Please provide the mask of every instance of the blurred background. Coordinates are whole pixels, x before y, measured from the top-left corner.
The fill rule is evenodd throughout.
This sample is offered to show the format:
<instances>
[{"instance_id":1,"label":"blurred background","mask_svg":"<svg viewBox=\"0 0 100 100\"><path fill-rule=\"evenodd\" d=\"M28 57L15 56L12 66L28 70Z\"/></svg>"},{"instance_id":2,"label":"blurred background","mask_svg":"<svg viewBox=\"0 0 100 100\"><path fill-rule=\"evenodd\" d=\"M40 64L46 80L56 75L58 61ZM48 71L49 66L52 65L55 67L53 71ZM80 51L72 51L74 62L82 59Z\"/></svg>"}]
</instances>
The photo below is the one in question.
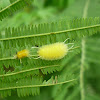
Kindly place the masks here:
<instances>
[{"instance_id":1,"label":"blurred background","mask_svg":"<svg viewBox=\"0 0 100 100\"><path fill-rule=\"evenodd\" d=\"M28 25L32 25L42 23L58 21L60 19L65 19L69 21L70 20L78 18L82 18L84 15L84 10L86 6L86 5L88 1L88 9L87 13L85 17L100 17L100 0L34 0L34 1L30 6L26 7L22 10L18 11L6 18L1 21L0 22L0 31L4 32L2 31L6 28L4 27L15 27ZM5 98L6 99L0 99L1 100L74 100L74 97L76 98L75 100L79 100L80 96L79 92L75 93L73 93L73 98L69 97L70 94L72 94L74 88L75 87L70 87L69 90L69 94L65 93L64 91L64 93L60 90L61 89L57 90L58 87L56 86L54 87L45 87L41 88L41 92L39 96L31 96L22 98L18 98L16 94L13 94L13 96ZM88 90L91 91L90 95L89 95L87 100L100 100L100 62L94 63L96 62L91 62L90 61L89 66L85 72L85 80L88 86ZM0 0L0 8L4 8L10 4L10 1L8 0ZM100 56L100 40L99 42L100 37L99 33L94 36L91 37L99 37L97 46L98 48L98 52L92 52L94 53L98 53L98 56ZM56 94L58 90L59 92L60 93ZM64 84L62 88L65 88ZM93 44L95 45L96 40ZM95 60L97 59L95 58L94 58ZM77 89L76 87L75 89ZM70 98L67 98L68 97Z\"/></svg>"},{"instance_id":2,"label":"blurred background","mask_svg":"<svg viewBox=\"0 0 100 100\"><path fill-rule=\"evenodd\" d=\"M10 16L9 17L9 21L8 18L3 20L4 21L0 21L0 30L1 30L5 27L16 27L26 25L31 25L46 22L44 23L49 22L55 21L59 19L66 18L66 20L69 20L75 18L81 18L83 17L84 9L85 5L87 0L34 0L34 2L28 7L26 7L22 10L18 11L15 13L14 13ZM86 17L98 17L100 14L100 0L90 0L89 5L88 12ZM8 0L0 0L0 8L3 8L9 5L10 3L10 1Z\"/></svg>"}]
</instances>

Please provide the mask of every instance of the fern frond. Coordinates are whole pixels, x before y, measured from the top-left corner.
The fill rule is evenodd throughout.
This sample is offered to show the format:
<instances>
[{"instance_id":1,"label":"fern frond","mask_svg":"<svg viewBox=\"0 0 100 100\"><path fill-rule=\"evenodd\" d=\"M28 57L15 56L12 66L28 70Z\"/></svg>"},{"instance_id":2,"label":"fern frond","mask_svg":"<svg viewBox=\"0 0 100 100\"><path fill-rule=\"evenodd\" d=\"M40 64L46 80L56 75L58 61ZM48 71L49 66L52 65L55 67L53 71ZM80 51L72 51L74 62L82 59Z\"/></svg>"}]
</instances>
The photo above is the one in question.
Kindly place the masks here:
<instances>
[{"instance_id":1,"label":"fern frond","mask_svg":"<svg viewBox=\"0 0 100 100\"><path fill-rule=\"evenodd\" d=\"M27 0L29 1L25 0L12 0L14 1L10 0L12 4L11 4L5 8L0 11L0 20L1 20L10 15L16 11L23 8L23 7L28 6L30 5L33 0Z\"/></svg>"},{"instance_id":2,"label":"fern frond","mask_svg":"<svg viewBox=\"0 0 100 100\"><path fill-rule=\"evenodd\" d=\"M77 42L71 40L78 40L84 36L88 36L94 34L99 31L100 27L99 22L100 24L100 19L98 18L92 19L94 18L90 18L88 19L78 19L71 21L68 23L64 20L59 22L55 22L50 24L41 24L37 26L36 25L31 27L29 26L30 27L19 28L15 28L11 29L9 28L5 30L5 36L1 35L0 38L0 48L1 54L0 56L1 72L4 64L6 68L9 68L9 65L14 67L15 71L18 66L22 66L21 67L20 69L17 69L17 72L21 70L26 70L43 66L48 66L57 65L61 66L61 64L67 57L67 55L64 59L53 61L47 61L39 59L36 60L27 58L22 59L22 63L23 65L20 64L20 60L16 59L14 59L14 55L16 54L16 49L19 51L26 48L29 49L33 46L38 45L36 46L41 46L43 45L52 43L57 42L62 42L67 38L69 37L70 38L70 42L73 42L77 44L76 47L77 46L81 45L79 43L78 45ZM59 68L61 67L51 67L53 68L43 69L42 70L42 71L44 74L51 73L54 71L62 70ZM38 70L37 72L34 72L34 74L38 74ZM3 72L0 73L4 73L4 70ZM16 71L13 72L16 73ZM12 72L7 72L10 73ZM31 72L30 73L31 75Z\"/></svg>"},{"instance_id":3,"label":"fern frond","mask_svg":"<svg viewBox=\"0 0 100 100\"><path fill-rule=\"evenodd\" d=\"M11 90L13 89L17 89L17 93L19 97L22 96L32 95L36 95L40 93L40 87L49 86L58 85L67 83L72 82L77 80L75 79L73 79L61 81L61 77L58 77L57 79L57 83L54 83L51 77L50 81L51 79L51 82L47 83L49 82L44 82L42 83L41 79L37 77L33 77L31 78L21 79L21 80L10 82L6 84L5 82L0 82L1 86L0 87L0 92L1 96L8 96L6 95L11 94Z\"/></svg>"},{"instance_id":4,"label":"fern frond","mask_svg":"<svg viewBox=\"0 0 100 100\"><path fill-rule=\"evenodd\" d=\"M33 78L29 77L28 78L19 80L20 81L7 82L9 83L4 82L0 82L1 86L0 87L0 92L1 96L8 96L6 95L11 94L10 91L11 93L11 89L17 89L17 92L19 97L22 96L31 95L35 95L40 93L40 90L38 86L39 85L42 83L42 79L41 81L42 77L41 79L38 77L31 77ZM32 85L37 85L37 87L32 88L31 84Z\"/></svg>"},{"instance_id":5,"label":"fern frond","mask_svg":"<svg viewBox=\"0 0 100 100\"><path fill-rule=\"evenodd\" d=\"M71 67L70 65L66 68L66 72L64 68L64 70L61 75L53 77L52 77L48 80L46 81L45 79L43 82L42 77L38 77L34 76L35 77L31 76L33 77L27 77L19 80L8 82L6 82L2 80L0 83L1 84L0 86L0 90L1 96L7 96L8 94L10 95L12 90L17 90L17 93L19 97L22 96L32 95L36 95L40 93L39 92L40 87L48 86L61 85L67 83L66 86L68 83L68 87L69 87L76 83L77 81L77 75L74 74L75 70L72 70L73 68L77 70L76 66L80 64L79 63L75 64L71 64Z\"/></svg>"},{"instance_id":6,"label":"fern frond","mask_svg":"<svg viewBox=\"0 0 100 100\"><path fill-rule=\"evenodd\" d=\"M22 70L21 69L20 70L16 68L13 72L10 72L10 71L5 74L5 73L3 73L3 69L0 71L1 72L1 75L0 75L0 80L3 80L3 81L12 81L13 80L19 79L30 75L39 75L39 69L43 70L42 69L48 69L49 68L49 70L46 70L44 71L46 73L48 72L49 73L49 71L52 71L53 72L54 71L54 68L56 70L58 69L58 70L61 68L59 65L52 65L52 66L43 66L43 67L31 68L31 69L28 68L26 70L25 69L23 69ZM20 66L21 67L21 66ZM52 70L53 70L53 71ZM42 72L43 72L43 71Z\"/></svg>"},{"instance_id":7,"label":"fern frond","mask_svg":"<svg viewBox=\"0 0 100 100\"><path fill-rule=\"evenodd\" d=\"M61 85L67 83L66 85L68 85L66 88L66 89L71 86L77 82L77 76L76 71L80 68L76 66L80 65L79 64L79 62L77 62L72 64L71 62L71 65L67 64L69 65L64 65L66 66L59 76L58 75L54 77L51 77L49 80L45 81L45 79L42 83L41 77L39 78L39 77L34 78L36 77L34 75L31 79L30 75L29 77L25 77L25 78L9 82L9 81L4 82L6 81L2 79L0 82L0 84L2 84L0 88L1 97L2 96L8 96L8 94L10 95L12 90L17 90L17 93L19 97L21 96L36 95L39 93L39 88L41 87L48 86ZM2 76L2 78L6 79L5 78L5 77ZM38 80L37 83L35 79L37 79ZM40 84L39 79L41 80L41 82ZM20 76L24 76L24 74L22 75ZM70 58L68 61L68 63L70 59L71 60ZM15 77L14 74L13 77ZM31 80L34 79L34 81ZM24 73L26 74L28 73Z\"/></svg>"}]
</instances>

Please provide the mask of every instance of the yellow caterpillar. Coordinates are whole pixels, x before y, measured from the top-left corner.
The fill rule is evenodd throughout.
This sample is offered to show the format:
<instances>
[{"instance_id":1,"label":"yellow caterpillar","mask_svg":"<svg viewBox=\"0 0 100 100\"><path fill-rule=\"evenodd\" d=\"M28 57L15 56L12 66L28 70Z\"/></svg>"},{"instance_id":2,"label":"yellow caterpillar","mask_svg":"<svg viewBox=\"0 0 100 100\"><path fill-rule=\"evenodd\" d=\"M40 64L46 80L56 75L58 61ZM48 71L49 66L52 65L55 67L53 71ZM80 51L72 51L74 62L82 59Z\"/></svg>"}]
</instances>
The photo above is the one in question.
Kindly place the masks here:
<instances>
[{"instance_id":1,"label":"yellow caterpillar","mask_svg":"<svg viewBox=\"0 0 100 100\"><path fill-rule=\"evenodd\" d=\"M48 45L45 45L39 48L38 52L37 52L39 56L41 59L50 60L55 60L63 58L67 53L68 51L68 46L62 42L61 43L59 42L56 43Z\"/></svg>"},{"instance_id":2,"label":"yellow caterpillar","mask_svg":"<svg viewBox=\"0 0 100 100\"><path fill-rule=\"evenodd\" d=\"M68 44L74 44L72 43L65 44L65 42L70 38L67 39L63 42L59 42L47 45L45 45L39 48L37 52L37 53L39 57L37 57L45 60L55 60L62 59L68 52L73 46L70 48L68 48Z\"/></svg>"}]
</instances>

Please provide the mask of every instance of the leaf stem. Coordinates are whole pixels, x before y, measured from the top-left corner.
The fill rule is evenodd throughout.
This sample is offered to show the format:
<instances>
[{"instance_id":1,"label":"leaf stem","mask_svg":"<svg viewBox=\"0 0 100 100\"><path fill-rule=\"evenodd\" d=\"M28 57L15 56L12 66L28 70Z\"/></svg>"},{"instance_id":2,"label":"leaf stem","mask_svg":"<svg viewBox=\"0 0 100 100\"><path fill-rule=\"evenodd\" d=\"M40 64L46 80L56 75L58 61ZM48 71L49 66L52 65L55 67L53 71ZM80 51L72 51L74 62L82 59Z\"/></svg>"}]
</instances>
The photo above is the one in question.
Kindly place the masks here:
<instances>
[{"instance_id":1,"label":"leaf stem","mask_svg":"<svg viewBox=\"0 0 100 100\"><path fill-rule=\"evenodd\" d=\"M8 6L1 10L0 9L0 13L9 8L21 0L18 0Z\"/></svg>"},{"instance_id":2,"label":"leaf stem","mask_svg":"<svg viewBox=\"0 0 100 100\"><path fill-rule=\"evenodd\" d=\"M82 43L82 55L81 62L80 75L80 84L81 96L81 100L85 100L85 96L84 85L84 66L85 54L85 40L83 38Z\"/></svg>"},{"instance_id":3,"label":"leaf stem","mask_svg":"<svg viewBox=\"0 0 100 100\"><path fill-rule=\"evenodd\" d=\"M2 77L14 75L22 73L31 71L40 69L44 69L47 68L61 66L59 65L53 65L49 66L45 66L36 68L32 68L30 69L24 70L17 72L15 72L7 74L0 75L0 77Z\"/></svg>"},{"instance_id":4,"label":"leaf stem","mask_svg":"<svg viewBox=\"0 0 100 100\"><path fill-rule=\"evenodd\" d=\"M100 24L95 25L89 26L77 28L66 30L54 32L47 33L35 34L31 35L21 36L13 37L0 39L0 41L12 40L16 39L29 38L33 37L44 36L54 34L59 34L69 32L81 30L86 29L98 27L100 27Z\"/></svg>"},{"instance_id":5,"label":"leaf stem","mask_svg":"<svg viewBox=\"0 0 100 100\"><path fill-rule=\"evenodd\" d=\"M83 13L83 18L86 18L87 16L87 14L89 6L90 0L86 0L86 2Z\"/></svg>"},{"instance_id":6,"label":"leaf stem","mask_svg":"<svg viewBox=\"0 0 100 100\"><path fill-rule=\"evenodd\" d=\"M77 80L78 79L73 79L71 80L70 80L62 82L50 84L46 84L38 85L34 85L22 86L10 87L4 88L0 88L0 90L5 90L14 89L27 88L31 88L40 87L51 86L63 84Z\"/></svg>"}]
</instances>

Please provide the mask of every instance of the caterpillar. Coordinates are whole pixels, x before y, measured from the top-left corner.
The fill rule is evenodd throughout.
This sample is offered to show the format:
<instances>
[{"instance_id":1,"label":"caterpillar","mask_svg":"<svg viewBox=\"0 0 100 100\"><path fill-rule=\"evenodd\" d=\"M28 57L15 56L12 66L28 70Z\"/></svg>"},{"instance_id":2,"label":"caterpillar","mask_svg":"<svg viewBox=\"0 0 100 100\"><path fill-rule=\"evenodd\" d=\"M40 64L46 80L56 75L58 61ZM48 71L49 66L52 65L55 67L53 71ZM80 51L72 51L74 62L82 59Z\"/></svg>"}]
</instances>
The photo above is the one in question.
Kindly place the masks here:
<instances>
[{"instance_id":1,"label":"caterpillar","mask_svg":"<svg viewBox=\"0 0 100 100\"><path fill-rule=\"evenodd\" d=\"M72 43L65 44L65 42L70 38L67 39L63 42L59 42L47 45L45 45L39 48L37 52L37 53L39 57L37 57L45 60L55 60L62 59L66 54L67 56L67 54L69 50L70 49L72 48L73 46L70 48L69 47L68 49L68 44L74 44Z\"/></svg>"}]
</instances>

